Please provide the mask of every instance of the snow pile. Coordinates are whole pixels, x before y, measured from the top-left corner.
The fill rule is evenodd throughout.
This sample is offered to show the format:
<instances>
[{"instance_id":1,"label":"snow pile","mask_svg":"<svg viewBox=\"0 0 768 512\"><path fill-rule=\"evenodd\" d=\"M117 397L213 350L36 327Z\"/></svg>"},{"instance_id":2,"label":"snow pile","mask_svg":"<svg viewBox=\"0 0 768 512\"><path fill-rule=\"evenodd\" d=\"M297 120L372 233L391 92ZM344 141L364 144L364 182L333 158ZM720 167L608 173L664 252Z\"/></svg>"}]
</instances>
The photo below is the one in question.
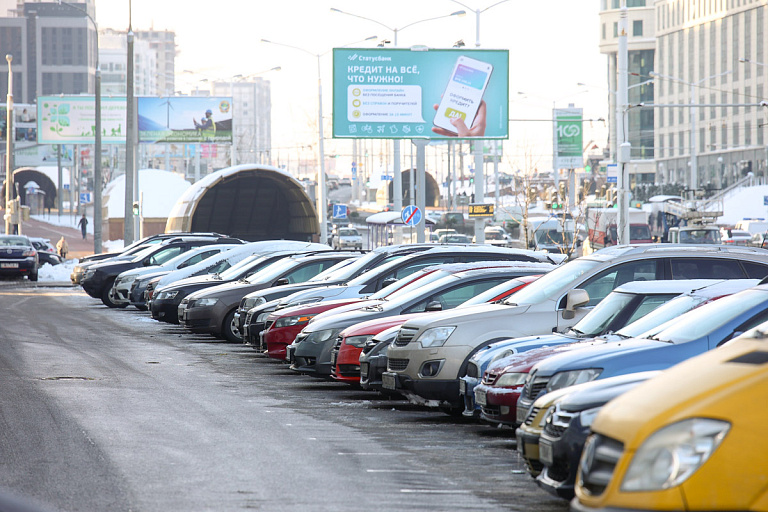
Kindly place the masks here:
<instances>
[{"instance_id":1,"label":"snow pile","mask_svg":"<svg viewBox=\"0 0 768 512\"><path fill-rule=\"evenodd\" d=\"M70 282L70 274L72 273L74 266L78 263L78 259L70 259L61 264L53 266L47 263L38 268L38 277L39 281L52 282Z\"/></svg>"},{"instance_id":2,"label":"snow pile","mask_svg":"<svg viewBox=\"0 0 768 512\"><path fill-rule=\"evenodd\" d=\"M182 175L158 169L147 169L139 171L139 196L135 200L140 200L143 193L143 217L148 218L166 218L179 198L191 185ZM103 192L104 202L108 209L108 218L123 218L125 201L125 176L121 175L109 183Z\"/></svg>"},{"instance_id":3,"label":"snow pile","mask_svg":"<svg viewBox=\"0 0 768 512\"><path fill-rule=\"evenodd\" d=\"M735 190L728 194L723 201L723 216L718 218L717 224L732 226L744 218L768 218L768 206L764 206L764 198L768 196L768 185L757 185L759 186L746 187Z\"/></svg>"}]
</instances>

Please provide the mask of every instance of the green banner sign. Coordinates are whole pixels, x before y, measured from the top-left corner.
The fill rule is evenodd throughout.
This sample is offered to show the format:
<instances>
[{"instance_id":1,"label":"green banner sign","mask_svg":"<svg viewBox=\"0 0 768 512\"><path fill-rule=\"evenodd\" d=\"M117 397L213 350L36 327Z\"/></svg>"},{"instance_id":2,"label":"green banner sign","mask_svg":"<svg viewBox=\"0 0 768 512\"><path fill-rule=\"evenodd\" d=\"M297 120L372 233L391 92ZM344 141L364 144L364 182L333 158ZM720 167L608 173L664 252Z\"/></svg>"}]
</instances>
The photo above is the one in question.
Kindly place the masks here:
<instances>
[{"instance_id":1,"label":"green banner sign","mask_svg":"<svg viewBox=\"0 0 768 512\"><path fill-rule=\"evenodd\" d=\"M455 138L508 139L508 94L509 58L507 50L359 49L342 48L333 50L333 136L339 138L407 138L451 139Z\"/></svg>"},{"instance_id":2,"label":"green banner sign","mask_svg":"<svg viewBox=\"0 0 768 512\"><path fill-rule=\"evenodd\" d=\"M554 109L554 163L554 169L567 169L582 168L584 164L583 151L583 120L582 109L578 108Z\"/></svg>"}]
</instances>

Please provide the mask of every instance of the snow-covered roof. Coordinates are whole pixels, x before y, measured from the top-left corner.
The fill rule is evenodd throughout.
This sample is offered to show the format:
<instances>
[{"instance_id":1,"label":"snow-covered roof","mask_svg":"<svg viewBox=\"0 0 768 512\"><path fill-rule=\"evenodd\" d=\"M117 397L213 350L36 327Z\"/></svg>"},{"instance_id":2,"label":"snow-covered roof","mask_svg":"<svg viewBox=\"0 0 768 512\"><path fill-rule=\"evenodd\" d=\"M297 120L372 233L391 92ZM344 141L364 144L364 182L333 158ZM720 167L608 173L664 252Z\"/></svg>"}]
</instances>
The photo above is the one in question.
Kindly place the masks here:
<instances>
[{"instance_id":1,"label":"snow-covered roof","mask_svg":"<svg viewBox=\"0 0 768 512\"><path fill-rule=\"evenodd\" d=\"M157 169L145 169L139 171L139 197L135 200L140 200L143 193L143 217L148 218L167 218L179 197L192 185L180 174ZM108 218L123 218L125 210L125 176L121 175L110 182L103 191L104 203L108 209Z\"/></svg>"}]
</instances>

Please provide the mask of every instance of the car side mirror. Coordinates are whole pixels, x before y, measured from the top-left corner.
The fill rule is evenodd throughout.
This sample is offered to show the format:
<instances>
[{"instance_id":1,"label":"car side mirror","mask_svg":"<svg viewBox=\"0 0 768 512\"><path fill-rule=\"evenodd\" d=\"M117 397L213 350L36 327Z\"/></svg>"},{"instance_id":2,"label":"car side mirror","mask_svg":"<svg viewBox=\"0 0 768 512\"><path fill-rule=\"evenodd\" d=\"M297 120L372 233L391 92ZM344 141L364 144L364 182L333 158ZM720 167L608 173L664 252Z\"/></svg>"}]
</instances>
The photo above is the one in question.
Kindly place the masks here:
<instances>
[{"instance_id":1,"label":"car side mirror","mask_svg":"<svg viewBox=\"0 0 768 512\"><path fill-rule=\"evenodd\" d=\"M147 258L143 260L142 263L143 266L150 266L152 263L150 258Z\"/></svg>"},{"instance_id":2,"label":"car side mirror","mask_svg":"<svg viewBox=\"0 0 768 512\"><path fill-rule=\"evenodd\" d=\"M397 279L393 277L392 278L388 278L383 281L382 284L382 288L386 287L398 281L397 280Z\"/></svg>"},{"instance_id":3,"label":"car side mirror","mask_svg":"<svg viewBox=\"0 0 768 512\"><path fill-rule=\"evenodd\" d=\"M289 280L286 278L280 278L273 283L273 286L281 286L290 284Z\"/></svg>"},{"instance_id":4,"label":"car side mirror","mask_svg":"<svg viewBox=\"0 0 768 512\"><path fill-rule=\"evenodd\" d=\"M571 319L575 317L575 310L580 307L588 304L590 299L587 291L583 289L573 289L568 292L566 296L566 307L563 313L563 319Z\"/></svg>"},{"instance_id":5,"label":"car side mirror","mask_svg":"<svg viewBox=\"0 0 768 512\"><path fill-rule=\"evenodd\" d=\"M431 301L426 305L425 310L427 312L442 311L442 305L440 301Z\"/></svg>"}]
</instances>

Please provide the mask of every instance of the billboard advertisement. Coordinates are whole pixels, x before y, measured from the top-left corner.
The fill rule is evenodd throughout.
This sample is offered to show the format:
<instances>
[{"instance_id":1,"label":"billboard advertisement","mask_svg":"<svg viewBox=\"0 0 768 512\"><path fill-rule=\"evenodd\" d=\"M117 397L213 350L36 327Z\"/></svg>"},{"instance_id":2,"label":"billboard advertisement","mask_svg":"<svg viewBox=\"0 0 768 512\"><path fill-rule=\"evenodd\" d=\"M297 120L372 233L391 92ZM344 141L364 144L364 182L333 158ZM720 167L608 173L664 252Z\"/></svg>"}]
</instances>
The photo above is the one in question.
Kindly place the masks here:
<instances>
[{"instance_id":1,"label":"billboard advertisement","mask_svg":"<svg viewBox=\"0 0 768 512\"><path fill-rule=\"evenodd\" d=\"M95 101L94 96L82 96L42 96L37 99L38 110L37 129L38 144L95 144ZM125 144L126 118L126 98L101 97L102 144Z\"/></svg>"},{"instance_id":2,"label":"billboard advertisement","mask_svg":"<svg viewBox=\"0 0 768 512\"><path fill-rule=\"evenodd\" d=\"M232 99L223 97L139 97L137 102L138 106L138 120L139 142L146 143L232 143Z\"/></svg>"},{"instance_id":3,"label":"billboard advertisement","mask_svg":"<svg viewBox=\"0 0 768 512\"><path fill-rule=\"evenodd\" d=\"M565 108L563 109L554 109L554 133L553 137L554 145L554 169L570 169L581 168L584 166L583 147L583 117L581 108Z\"/></svg>"},{"instance_id":4,"label":"billboard advertisement","mask_svg":"<svg viewBox=\"0 0 768 512\"><path fill-rule=\"evenodd\" d=\"M360 49L338 48L333 50L333 136L337 138L358 138L501 139L508 138L509 115L508 110L509 50L424 49L420 51L409 49Z\"/></svg>"},{"instance_id":5,"label":"billboard advertisement","mask_svg":"<svg viewBox=\"0 0 768 512\"><path fill-rule=\"evenodd\" d=\"M23 147L25 142L33 144L37 142L37 106L33 104L14 103L13 107L14 111L13 130L14 128L14 139L17 143L17 147ZM5 142L7 134L7 104L0 104L0 141Z\"/></svg>"}]
</instances>

